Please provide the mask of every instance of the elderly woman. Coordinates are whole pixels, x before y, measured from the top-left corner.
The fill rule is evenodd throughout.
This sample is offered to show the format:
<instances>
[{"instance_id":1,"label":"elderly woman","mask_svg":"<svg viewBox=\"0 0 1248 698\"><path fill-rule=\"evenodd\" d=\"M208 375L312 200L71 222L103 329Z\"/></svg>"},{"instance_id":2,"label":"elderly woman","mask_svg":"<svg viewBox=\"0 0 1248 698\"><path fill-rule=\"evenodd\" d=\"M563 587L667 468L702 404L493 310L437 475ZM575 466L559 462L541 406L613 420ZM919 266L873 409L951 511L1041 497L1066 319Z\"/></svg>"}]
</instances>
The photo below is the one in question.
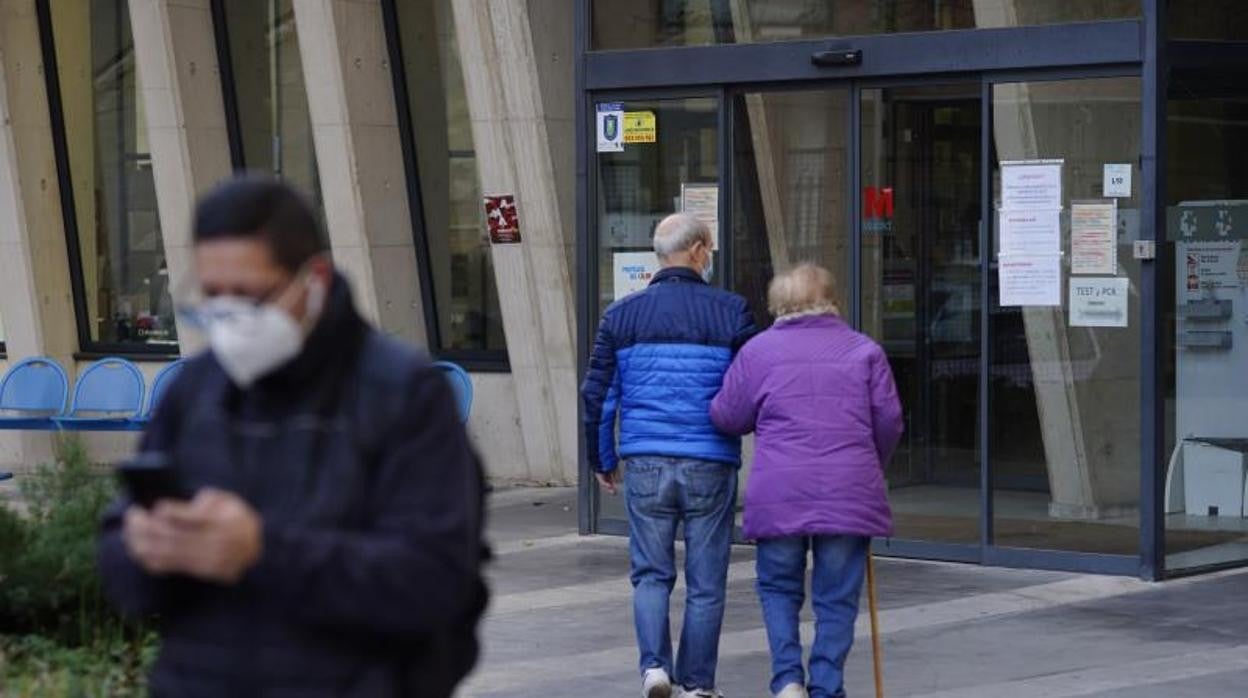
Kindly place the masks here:
<instances>
[{"instance_id":1,"label":"elderly woman","mask_svg":"<svg viewBox=\"0 0 1248 698\"><path fill-rule=\"evenodd\" d=\"M716 427L729 434L756 433L755 455L745 497L745 537L757 540L757 578L773 664L772 692L781 698L844 696L843 669L853 638L870 537L891 535L892 525L882 468L898 443L903 428L900 402L885 353L875 342L850 328L840 317L829 271L805 263L772 280L768 304L777 322L744 346L730 368L710 411ZM813 552L812 604L816 615L816 635L809 662L809 684L803 669L798 617L805 600L804 583L808 550Z\"/></svg>"}]
</instances>

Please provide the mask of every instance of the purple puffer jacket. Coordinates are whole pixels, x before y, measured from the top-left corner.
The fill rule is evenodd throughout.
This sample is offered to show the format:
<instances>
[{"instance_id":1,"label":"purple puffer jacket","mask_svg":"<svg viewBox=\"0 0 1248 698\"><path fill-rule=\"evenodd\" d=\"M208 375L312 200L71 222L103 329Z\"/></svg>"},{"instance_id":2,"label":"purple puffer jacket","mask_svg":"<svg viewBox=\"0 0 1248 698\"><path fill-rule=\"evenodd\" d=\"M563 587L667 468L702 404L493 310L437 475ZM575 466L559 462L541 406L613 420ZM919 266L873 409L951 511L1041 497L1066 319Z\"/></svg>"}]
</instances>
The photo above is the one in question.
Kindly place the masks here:
<instances>
[{"instance_id":1,"label":"purple puffer jacket","mask_svg":"<svg viewBox=\"0 0 1248 698\"><path fill-rule=\"evenodd\" d=\"M756 431L755 453L745 497L744 534L749 539L826 534L891 536L892 522L882 468L897 445L903 429L901 407L889 364L882 348L832 315L816 315L781 321L746 344L735 359L711 408L712 419L720 430L734 435Z\"/></svg>"}]
</instances>

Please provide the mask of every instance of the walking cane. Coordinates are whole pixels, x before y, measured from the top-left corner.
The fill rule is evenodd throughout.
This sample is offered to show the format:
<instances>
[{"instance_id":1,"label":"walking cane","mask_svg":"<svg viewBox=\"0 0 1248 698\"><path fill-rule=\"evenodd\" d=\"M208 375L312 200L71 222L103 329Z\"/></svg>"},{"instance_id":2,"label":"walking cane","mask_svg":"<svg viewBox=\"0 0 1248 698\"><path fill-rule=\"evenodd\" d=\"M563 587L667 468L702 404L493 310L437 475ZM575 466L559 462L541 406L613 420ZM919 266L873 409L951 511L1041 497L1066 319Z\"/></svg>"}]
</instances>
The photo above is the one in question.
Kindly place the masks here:
<instances>
[{"instance_id":1,"label":"walking cane","mask_svg":"<svg viewBox=\"0 0 1248 698\"><path fill-rule=\"evenodd\" d=\"M879 634L879 628L875 578L875 571L872 552L868 551L867 568L868 599L871 630L874 676L876 692L876 698L884 698L882 667L882 661L881 644Z\"/></svg>"}]
</instances>

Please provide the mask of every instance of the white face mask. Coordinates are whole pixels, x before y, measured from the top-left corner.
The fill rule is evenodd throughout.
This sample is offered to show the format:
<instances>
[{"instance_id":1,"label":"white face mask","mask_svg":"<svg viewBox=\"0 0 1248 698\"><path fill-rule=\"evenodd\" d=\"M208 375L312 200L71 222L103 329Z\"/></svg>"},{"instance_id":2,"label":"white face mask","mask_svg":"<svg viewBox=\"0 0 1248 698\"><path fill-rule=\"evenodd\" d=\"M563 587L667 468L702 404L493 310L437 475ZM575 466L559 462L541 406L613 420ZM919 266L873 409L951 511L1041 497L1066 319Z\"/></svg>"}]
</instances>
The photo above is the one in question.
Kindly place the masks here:
<instances>
[{"instance_id":1,"label":"white face mask","mask_svg":"<svg viewBox=\"0 0 1248 698\"><path fill-rule=\"evenodd\" d=\"M288 313L272 303L258 304L246 297L216 297L205 302L204 313L209 319L207 329L210 346L219 363L237 386L244 389L251 387L256 381L287 364L301 353L306 337L305 326L310 327L320 315L325 300L325 288L320 282L308 285L307 317L302 325Z\"/></svg>"},{"instance_id":2,"label":"white face mask","mask_svg":"<svg viewBox=\"0 0 1248 698\"><path fill-rule=\"evenodd\" d=\"M713 255L708 252L705 266L702 268L701 273L702 278L706 283L710 284L713 277Z\"/></svg>"}]
</instances>

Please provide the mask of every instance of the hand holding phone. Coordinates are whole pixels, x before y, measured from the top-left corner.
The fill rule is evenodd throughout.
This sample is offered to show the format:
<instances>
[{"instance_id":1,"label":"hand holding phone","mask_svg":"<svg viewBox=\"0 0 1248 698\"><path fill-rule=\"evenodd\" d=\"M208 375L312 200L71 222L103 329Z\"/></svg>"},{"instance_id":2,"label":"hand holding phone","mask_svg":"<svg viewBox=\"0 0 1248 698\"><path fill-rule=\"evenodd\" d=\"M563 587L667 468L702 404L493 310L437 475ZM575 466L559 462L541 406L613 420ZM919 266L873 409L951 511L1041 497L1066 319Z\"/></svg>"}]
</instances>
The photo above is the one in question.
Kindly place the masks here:
<instances>
[{"instance_id":1,"label":"hand holding phone","mask_svg":"<svg viewBox=\"0 0 1248 698\"><path fill-rule=\"evenodd\" d=\"M132 500L141 507L150 510L159 499L189 500L192 494L178 476L172 465L171 460L165 452L144 452L118 464L116 471L119 479Z\"/></svg>"}]
</instances>

